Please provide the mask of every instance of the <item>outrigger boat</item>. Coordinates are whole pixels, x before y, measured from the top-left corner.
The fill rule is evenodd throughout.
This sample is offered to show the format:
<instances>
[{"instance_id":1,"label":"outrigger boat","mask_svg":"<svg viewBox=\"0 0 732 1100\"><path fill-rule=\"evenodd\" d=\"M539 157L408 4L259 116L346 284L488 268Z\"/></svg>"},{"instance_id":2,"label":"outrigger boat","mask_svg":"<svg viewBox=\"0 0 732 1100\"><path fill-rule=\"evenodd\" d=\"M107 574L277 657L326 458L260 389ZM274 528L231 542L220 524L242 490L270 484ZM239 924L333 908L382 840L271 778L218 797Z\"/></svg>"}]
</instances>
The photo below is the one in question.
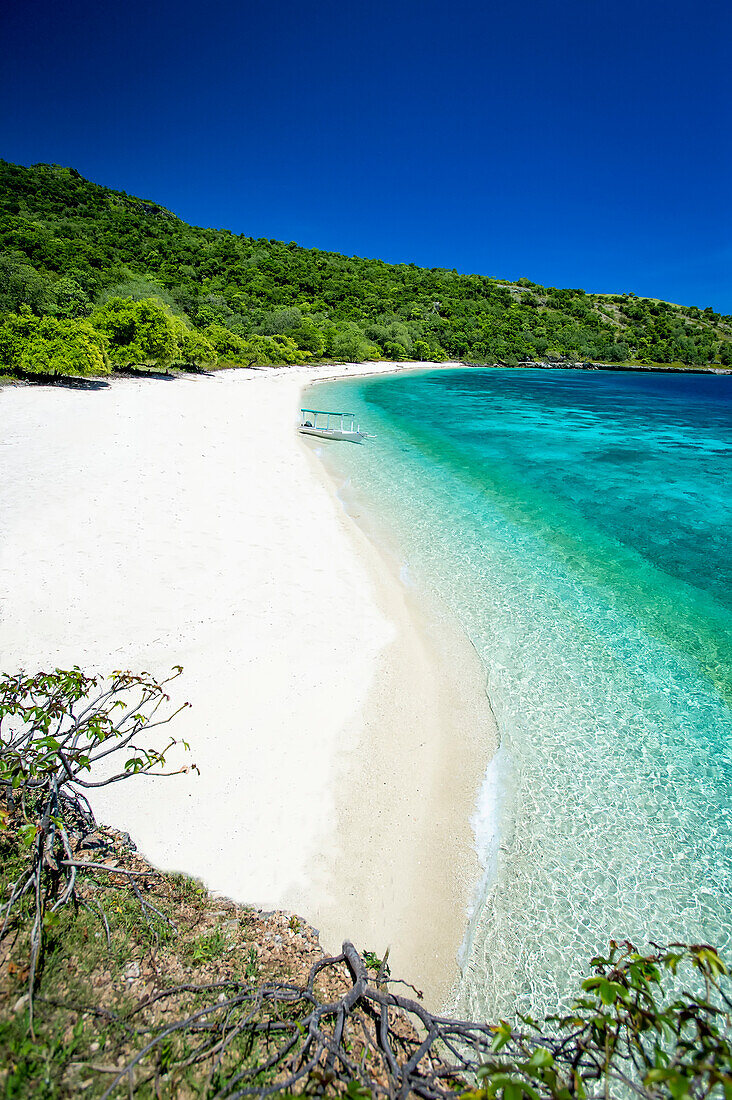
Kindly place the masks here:
<instances>
[{"instance_id":1,"label":"outrigger boat","mask_svg":"<svg viewBox=\"0 0 732 1100\"><path fill-rule=\"evenodd\" d=\"M324 410L301 409L299 432L325 439L347 441L355 443L362 443L367 436L355 421L355 414L323 411Z\"/></svg>"}]
</instances>

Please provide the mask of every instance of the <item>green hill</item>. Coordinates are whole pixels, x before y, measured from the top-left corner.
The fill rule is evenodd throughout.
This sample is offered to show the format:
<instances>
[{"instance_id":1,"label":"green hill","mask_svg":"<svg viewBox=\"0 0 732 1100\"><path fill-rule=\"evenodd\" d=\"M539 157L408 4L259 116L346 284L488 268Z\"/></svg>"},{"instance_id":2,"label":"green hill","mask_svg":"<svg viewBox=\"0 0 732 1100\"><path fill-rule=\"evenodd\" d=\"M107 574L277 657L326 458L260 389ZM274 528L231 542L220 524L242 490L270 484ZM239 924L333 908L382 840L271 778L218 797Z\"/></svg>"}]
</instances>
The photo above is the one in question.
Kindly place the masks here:
<instances>
[{"instance_id":1,"label":"green hill","mask_svg":"<svg viewBox=\"0 0 732 1100\"><path fill-rule=\"evenodd\" d=\"M39 164L28 168L0 161L0 319L5 321L5 338L0 333L0 362L22 369L19 348L33 338L50 363L50 347L66 346L73 329L86 349L92 329L107 341L112 365L176 361L292 362L305 357L353 360L373 358L456 359L487 363L553 359L698 365L732 364L732 316L628 295L597 295L574 289L546 288L522 278L515 284L484 276L364 259L189 225L159 205L91 183L72 169ZM152 298L163 304L167 337L146 345L142 327L159 324L163 313L140 320L132 305ZM96 344L73 361L97 360L104 348ZM88 317L84 334L74 323Z\"/></svg>"}]
</instances>

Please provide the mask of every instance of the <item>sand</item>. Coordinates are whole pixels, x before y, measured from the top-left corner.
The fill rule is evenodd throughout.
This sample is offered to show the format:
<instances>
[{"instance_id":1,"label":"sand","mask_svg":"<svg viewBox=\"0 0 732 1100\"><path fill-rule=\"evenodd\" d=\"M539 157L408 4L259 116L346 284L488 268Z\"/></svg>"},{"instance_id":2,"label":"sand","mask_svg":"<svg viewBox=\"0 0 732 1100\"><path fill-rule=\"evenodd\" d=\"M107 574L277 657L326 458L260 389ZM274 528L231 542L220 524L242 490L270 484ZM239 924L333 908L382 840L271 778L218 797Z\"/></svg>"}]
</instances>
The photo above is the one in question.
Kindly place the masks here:
<instances>
[{"instance_id":1,"label":"sand","mask_svg":"<svg viewBox=\"0 0 732 1100\"><path fill-rule=\"evenodd\" d=\"M370 367L230 371L173 378L120 379L103 388L7 387L0 394L0 667L6 671L78 664L87 670L148 669L161 677L176 663L185 667L174 687L173 703L192 702L169 731L188 741L201 775L135 779L97 792L92 803L100 820L128 831L152 863L201 877L208 887L244 903L296 911L318 927L326 950L348 938L376 952L391 944L392 967L424 989L431 1004L444 1001L457 974L456 959L478 870L468 821L492 742L478 663L457 630L438 614L427 616L384 558L342 508L313 448L293 429L304 385L316 378Z\"/></svg>"}]
</instances>

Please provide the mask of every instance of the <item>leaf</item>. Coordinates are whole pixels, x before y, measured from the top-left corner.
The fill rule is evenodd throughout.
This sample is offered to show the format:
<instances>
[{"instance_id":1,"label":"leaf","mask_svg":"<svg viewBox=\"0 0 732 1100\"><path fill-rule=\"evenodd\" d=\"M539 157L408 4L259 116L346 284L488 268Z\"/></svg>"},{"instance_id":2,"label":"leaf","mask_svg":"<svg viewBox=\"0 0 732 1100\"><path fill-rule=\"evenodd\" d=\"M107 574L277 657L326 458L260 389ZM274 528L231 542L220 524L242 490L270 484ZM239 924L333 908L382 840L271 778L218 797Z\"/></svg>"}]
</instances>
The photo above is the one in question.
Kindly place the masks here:
<instances>
[{"instance_id":1,"label":"leaf","mask_svg":"<svg viewBox=\"0 0 732 1100\"><path fill-rule=\"evenodd\" d=\"M599 990L600 999L604 1005L609 1006L614 1004L618 997L618 989L623 988L614 983L604 980L600 983Z\"/></svg>"},{"instance_id":2,"label":"leaf","mask_svg":"<svg viewBox=\"0 0 732 1100\"><path fill-rule=\"evenodd\" d=\"M544 1047L538 1047L532 1054L527 1065L538 1068L544 1068L554 1065L554 1058L550 1051Z\"/></svg>"},{"instance_id":3,"label":"leaf","mask_svg":"<svg viewBox=\"0 0 732 1100\"><path fill-rule=\"evenodd\" d=\"M713 976L726 975L730 972L716 951L710 947L705 947L698 950L698 957L701 963L705 965Z\"/></svg>"}]
</instances>

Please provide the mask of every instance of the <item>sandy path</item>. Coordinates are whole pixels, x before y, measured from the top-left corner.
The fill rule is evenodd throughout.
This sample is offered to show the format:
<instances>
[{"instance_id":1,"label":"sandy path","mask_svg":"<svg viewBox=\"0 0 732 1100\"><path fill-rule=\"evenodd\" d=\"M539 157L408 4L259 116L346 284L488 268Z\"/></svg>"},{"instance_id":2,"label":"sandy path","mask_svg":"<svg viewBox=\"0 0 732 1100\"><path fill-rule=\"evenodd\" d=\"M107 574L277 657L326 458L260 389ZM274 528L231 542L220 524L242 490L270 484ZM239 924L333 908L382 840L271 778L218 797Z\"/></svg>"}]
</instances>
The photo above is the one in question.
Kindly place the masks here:
<instances>
[{"instance_id":1,"label":"sandy path","mask_svg":"<svg viewBox=\"0 0 732 1100\"><path fill-rule=\"evenodd\" d=\"M368 948L392 943L396 965L439 999L448 992L475 873L467 821L485 753L476 718L461 741L451 716L458 684L436 670L449 664L436 633L420 626L418 612L334 500L333 491L293 429L302 387L315 373L300 367L286 371L229 372L171 380L120 380L99 391L12 387L0 392L0 666L6 669L78 664L87 669L148 668L161 676L175 663L186 667L173 699L194 705L176 720L174 732L189 741L202 775L132 782L98 794L93 805L101 819L128 830L152 862L202 877L212 889L257 905L294 908L321 928L328 948L347 935ZM357 800L346 794L366 759L370 763ZM386 768L391 792L384 801Z\"/></svg>"}]
</instances>

